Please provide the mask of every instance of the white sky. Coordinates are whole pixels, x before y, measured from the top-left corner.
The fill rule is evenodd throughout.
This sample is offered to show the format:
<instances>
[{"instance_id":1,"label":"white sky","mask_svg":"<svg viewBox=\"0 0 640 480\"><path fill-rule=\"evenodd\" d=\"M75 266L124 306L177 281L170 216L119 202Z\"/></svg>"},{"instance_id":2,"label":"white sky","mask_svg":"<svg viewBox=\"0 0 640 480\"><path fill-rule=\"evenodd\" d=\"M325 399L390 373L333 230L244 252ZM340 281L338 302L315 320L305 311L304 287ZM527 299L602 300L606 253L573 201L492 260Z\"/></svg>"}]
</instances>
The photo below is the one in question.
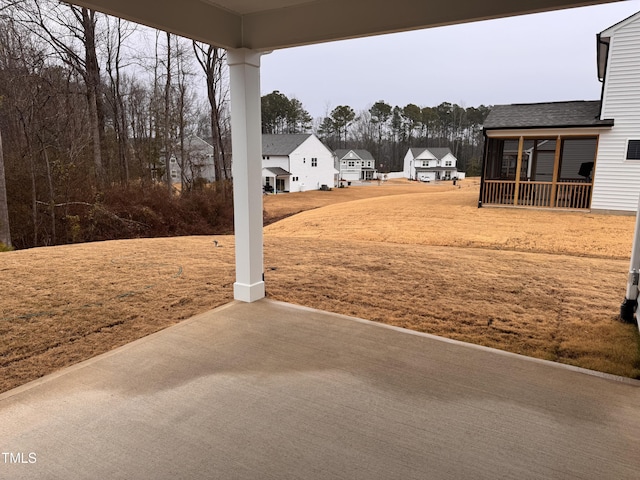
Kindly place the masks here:
<instances>
[{"instance_id":1,"label":"white sky","mask_svg":"<svg viewBox=\"0 0 640 480\"><path fill-rule=\"evenodd\" d=\"M313 117L324 116L338 105L346 104L358 111L368 108L378 100L384 100L392 106L414 103L421 107L434 106L446 101L467 107L471 106L552 101L599 99L601 87L596 71L596 34L640 10L640 0L628 0L616 3L460 25L279 50L262 57L261 88L263 96L275 90L300 100Z\"/></svg>"}]
</instances>

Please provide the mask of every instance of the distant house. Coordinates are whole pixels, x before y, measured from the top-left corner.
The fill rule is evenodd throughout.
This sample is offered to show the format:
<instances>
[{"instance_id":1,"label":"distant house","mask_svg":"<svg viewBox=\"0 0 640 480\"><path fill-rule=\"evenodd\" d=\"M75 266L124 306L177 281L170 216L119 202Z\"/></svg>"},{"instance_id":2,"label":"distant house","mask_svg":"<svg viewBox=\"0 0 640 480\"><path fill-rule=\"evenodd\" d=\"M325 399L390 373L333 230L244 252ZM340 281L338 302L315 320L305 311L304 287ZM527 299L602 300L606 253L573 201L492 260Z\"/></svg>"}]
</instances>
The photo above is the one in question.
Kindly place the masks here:
<instances>
[{"instance_id":1,"label":"distant house","mask_svg":"<svg viewBox=\"0 0 640 480\"><path fill-rule=\"evenodd\" d=\"M404 176L409 179L423 181L448 180L457 177L457 160L449 148L410 148L407 152L404 158Z\"/></svg>"},{"instance_id":2,"label":"distant house","mask_svg":"<svg viewBox=\"0 0 640 480\"><path fill-rule=\"evenodd\" d=\"M640 191L640 77L640 12L597 34L597 57L598 75L603 84L600 101L577 101L531 104L500 105L493 108L483 124L486 141L479 205L503 205L617 211L636 211Z\"/></svg>"},{"instance_id":3,"label":"distant house","mask_svg":"<svg viewBox=\"0 0 640 480\"><path fill-rule=\"evenodd\" d=\"M343 149L335 150L336 160L335 168L339 171L339 176L340 180L349 181L372 180L377 178L377 171L375 167L375 160L369 151L361 149L351 150Z\"/></svg>"},{"instance_id":4,"label":"distant house","mask_svg":"<svg viewBox=\"0 0 640 480\"><path fill-rule=\"evenodd\" d=\"M266 192L292 192L321 189L325 184L329 188L337 185L338 172L334 167L334 153L327 147L313 134L264 134L262 138L262 168L263 186Z\"/></svg>"},{"instance_id":5,"label":"distant house","mask_svg":"<svg viewBox=\"0 0 640 480\"><path fill-rule=\"evenodd\" d=\"M176 146L173 153L170 158L170 172L173 183L178 184L185 181L190 183L198 179L200 179L210 182L215 181L215 173L213 157L213 146L205 140L195 135L188 137L185 143L185 155L182 159L178 146Z\"/></svg>"}]
</instances>

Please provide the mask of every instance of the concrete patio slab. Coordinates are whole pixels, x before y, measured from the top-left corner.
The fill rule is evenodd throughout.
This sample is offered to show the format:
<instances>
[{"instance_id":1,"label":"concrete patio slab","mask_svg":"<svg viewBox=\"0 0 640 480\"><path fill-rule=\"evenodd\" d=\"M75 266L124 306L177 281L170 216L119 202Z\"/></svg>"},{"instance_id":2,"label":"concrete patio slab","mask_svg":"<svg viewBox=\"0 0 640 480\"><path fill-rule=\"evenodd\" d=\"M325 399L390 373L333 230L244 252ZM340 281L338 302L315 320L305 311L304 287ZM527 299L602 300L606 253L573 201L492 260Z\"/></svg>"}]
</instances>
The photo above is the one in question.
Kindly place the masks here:
<instances>
[{"instance_id":1,"label":"concrete patio slab","mask_svg":"<svg viewBox=\"0 0 640 480\"><path fill-rule=\"evenodd\" d=\"M267 300L249 304L232 303L88 361L0 395L0 478L15 479L446 479L637 479L640 475L640 383L452 341L364 321Z\"/></svg>"}]
</instances>

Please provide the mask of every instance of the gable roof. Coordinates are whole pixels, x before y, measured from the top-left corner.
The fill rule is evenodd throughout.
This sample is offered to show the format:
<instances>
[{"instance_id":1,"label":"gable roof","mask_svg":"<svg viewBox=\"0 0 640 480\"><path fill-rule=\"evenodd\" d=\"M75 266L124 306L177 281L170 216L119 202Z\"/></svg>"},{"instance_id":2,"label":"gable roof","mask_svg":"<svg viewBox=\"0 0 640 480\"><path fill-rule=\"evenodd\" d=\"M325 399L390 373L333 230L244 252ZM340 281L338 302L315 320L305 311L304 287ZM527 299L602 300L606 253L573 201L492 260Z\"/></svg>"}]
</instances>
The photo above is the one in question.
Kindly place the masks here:
<instances>
[{"instance_id":1,"label":"gable roof","mask_svg":"<svg viewBox=\"0 0 640 480\"><path fill-rule=\"evenodd\" d=\"M446 147L430 147L426 148L421 146L420 148L410 148L411 153L414 159L426 151L430 152L436 159L440 160L448 154L452 154L450 148Z\"/></svg>"},{"instance_id":2,"label":"gable roof","mask_svg":"<svg viewBox=\"0 0 640 480\"><path fill-rule=\"evenodd\" d=\"M262 155L279 155L288 156L295 150L313 134L262 134Z\"/></svg>"},{"instance_id":3,"label":"gable roof","mask_svg":"<svg viewBox=\"0 0 640 480\"><path fill-rule=\"evenodd\" d=\"M440 160L448 154L452 154L450 148L441 148L433 147L427 149L439 160Z\"/></svg>"},{"instance_id":4,"label":"gable roof","mask_svg":"<svg viewBox=\"0 0 640 480\"><path fill-rule=\"evenodd\" d=\"M616 34L619 30L636 21L640 18L640 12L638 12L622 20L602 31L596 36L597 42L597 65L598 77L600 81L603 81L606 74L607 60L610 42L611 37Z\"/></svg>"},{"instance_id":5,"label":"gable roof","mask_svg":"<svg viewBox=\"0 0 640 480\"><path fill-rule=\"evenodd\" d=\"M609 38L619 30L628 24L633 22L639 18L640 18L640 12L637 12L622 20L602 31L599 35L603 37Z\"/></svg>"},{"instance_id":6,"label":"gable roof","mask_svg":"<svg viewBox=\"0 0 640 480\"><path fill-rule=\"evenodd\" d=\"M353 151L361 160L374 160L374 158L370 152L366 150L362 149L339 149L334 152L338 159L343 159L348 153Z\"/></svg>"},{"instance_id":7,"label":"gable roof","mask_svg":"<svg viewBox=\"0 0 640 480\"><path fill-rule=\"evenodd\" d=\"M570 101L566 102L556 102L525 104L497 105L492 108L484 123L484 129L549 128L587 127L600 126L613 126L613 120L599 120L600 101Z\"/></svg>"}]
</instances>

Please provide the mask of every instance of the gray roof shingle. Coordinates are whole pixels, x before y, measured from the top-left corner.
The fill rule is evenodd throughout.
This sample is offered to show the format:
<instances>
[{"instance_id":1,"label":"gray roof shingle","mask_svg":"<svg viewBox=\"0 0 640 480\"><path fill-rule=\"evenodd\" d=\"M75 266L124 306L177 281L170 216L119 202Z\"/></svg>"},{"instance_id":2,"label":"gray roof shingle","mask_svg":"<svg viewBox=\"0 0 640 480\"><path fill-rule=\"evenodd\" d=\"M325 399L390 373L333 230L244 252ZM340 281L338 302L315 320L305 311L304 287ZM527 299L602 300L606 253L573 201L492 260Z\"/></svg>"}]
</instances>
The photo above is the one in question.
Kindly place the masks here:
<instances>
[{"instance_id":1,"label":"gray roof shingle","mask_svg":"<svg viewBox=\"0 0 640 480\"><path fill-rule=\"evenodd\" d=\"M310 134L262 134L262 155L281 155L285 156L289 155L306 140L312 135Z\"/></svg>"},{"instance_id":2,"label":"gray roof shingle","mask_svg":"<svg viewBox=\"0 0 640 480\"><path fill-rule=\"evenodd\" d=\"M427 150L432 154L439 160L448 154L452 153L449 147L430 147L428 148L423 147L419 148L410 148L413 158L415 158L421 154L426 150Z\"/></svg>"},{"instance_id":3,"label":"gray roof shingle","mask_svg":"<svg viewBox=\"0 0 640 480\"><path fill-rule=\"evenodd\" d=\"M613 120L599 120L600 106L600 101L569 101L567 102L556 102L525 104L499 105L493 106L484 123L485 130L490 129L535 128L556 128L602 126L613 126Z\"/></svg>"},{"instance_id":4,"label":"gray roof shingle","mask_svg":"<svg viewBox=\"0 0 640 480\"><path fill-rule=\"evenodd\" d=\"M365 160L374 160L374 158L370 152L366 150L362 149L339 149L334 152L337 158L340 159L344 158L352 150L360 159Z\"/></svg>"},{"instance_id":5,"label":"gray roof shingle","mask_svg":"<svg viewBox=\"0 0 640 480\"><path fill-rule=\"evenodd\" d=\"M265 169L269 171L272 173L277 176L291 176L291 173L280 167L269 167Z\"/></svg>"}]
</instances>

